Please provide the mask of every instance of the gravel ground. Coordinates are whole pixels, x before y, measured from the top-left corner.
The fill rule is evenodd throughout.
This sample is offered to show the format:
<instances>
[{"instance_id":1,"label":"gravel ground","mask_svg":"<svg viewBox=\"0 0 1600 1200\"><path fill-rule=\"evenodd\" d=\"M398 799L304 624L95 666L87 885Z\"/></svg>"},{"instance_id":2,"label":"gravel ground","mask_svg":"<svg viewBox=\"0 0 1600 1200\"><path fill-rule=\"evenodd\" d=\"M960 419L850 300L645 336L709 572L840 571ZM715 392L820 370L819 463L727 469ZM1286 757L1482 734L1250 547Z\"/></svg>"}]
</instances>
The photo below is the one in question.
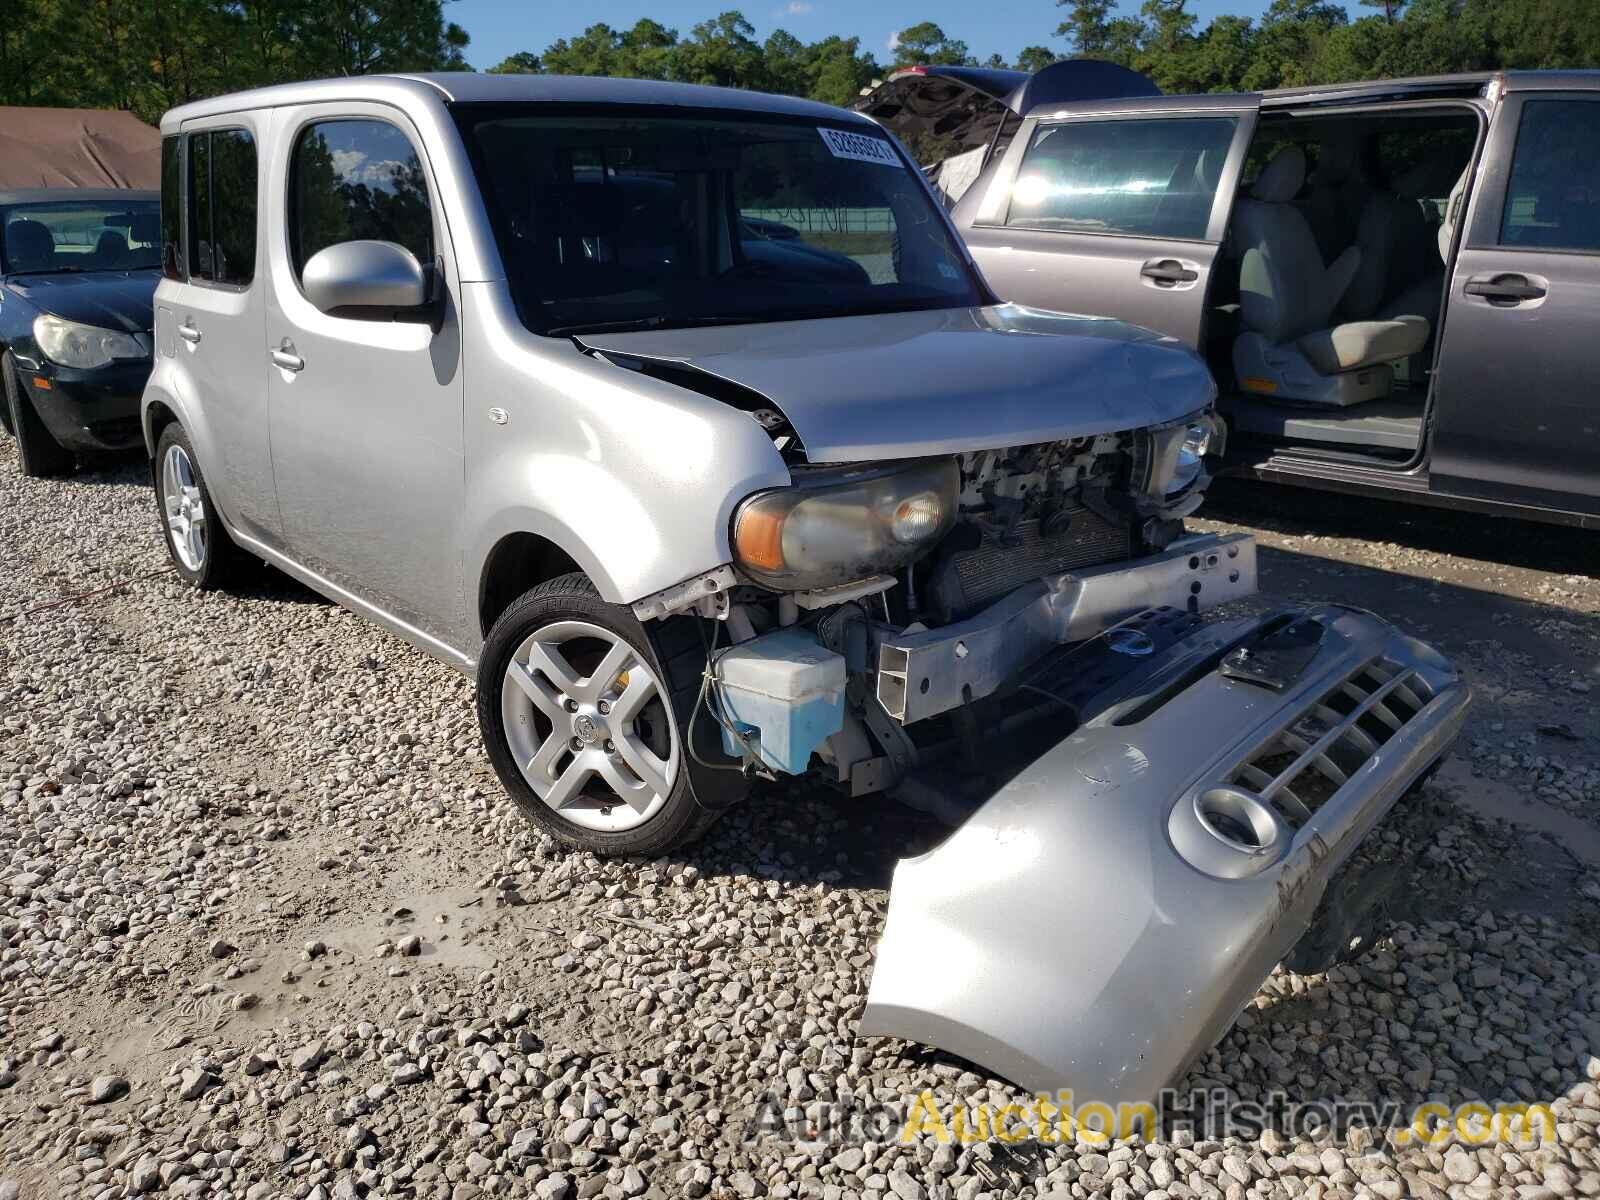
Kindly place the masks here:
<instances>
[{"instance_id":1,"label":"gravel ground","mask_svg":"<svg viewBox=\"0 0 1600 1200\"><path fill-rule=\"evenodd\" d=\"M54 1196L491 1196L1147 1197L1600 1196L1600 720L1588 689L1600 683L1600 597L1594 537L1256 489L1225 489L1208 525L1260 532L1267 589L1350 600L1392 616L1458 656L1481 697L1461 753L1387 834L1421 852L1394 934L1361 962L1310 977L1279 970L1183 1085L1237 1101L1361 1099L1403 1114L1425 1101L1546 1102L1555 1126L1528 1144L1406 1144L1386 1129L1175 1129L1146 1141L900 1142L898 1120L925 1089L945 1115L1030 1098L920 1047L855 1035L894 860L938 835L898 806L775 794L734 813L703 845L670 860L605 862L559 852L516 817L480 754L467 681L269 571L248 597L195 596L164 570L149 490L132 464L55 482L20 481L8 441L0 459L0 1200ZM867 1115L852 1128L826 1127L848 1097Z\"/></svg>"}]
</instances>

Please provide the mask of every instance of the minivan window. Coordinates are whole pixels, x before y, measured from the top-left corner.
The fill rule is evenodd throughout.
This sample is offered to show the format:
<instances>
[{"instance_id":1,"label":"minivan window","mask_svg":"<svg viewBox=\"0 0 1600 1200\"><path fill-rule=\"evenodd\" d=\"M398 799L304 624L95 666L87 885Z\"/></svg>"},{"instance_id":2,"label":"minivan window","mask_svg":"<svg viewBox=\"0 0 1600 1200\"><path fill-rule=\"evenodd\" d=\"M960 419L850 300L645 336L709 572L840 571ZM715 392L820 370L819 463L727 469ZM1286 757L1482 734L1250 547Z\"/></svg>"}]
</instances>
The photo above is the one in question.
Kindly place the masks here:
<instances>
[{"instance_id":1,"label":"minivan window","mask_svg":"<svg viewBox=\"0 0 1600 1200\"><path fill-rule=\"evenodd\" d=\"M291 255L297 277L308 259L326 247L353 240L382 240L400 244L427 267L434 261L432 216L423 166L408 137L392 124L376 119L340 119L307 124L296 140L292 166L291 191L293 210L290 226Z\"/></svg>"},{"instance_id":2,"label":"minivan window","mask_svg":"<svg viewBox=\"0 0 1600 1200\"><path fill-rule=\"evenodd\" d=\"M1503 214L1500 243L1508 246L1555 250L1600 251L1600 137L1596 133L1600 106L1591 100L1526 100L1520 120Z\"/></svg>"},{"instance_id":3,"label":"minivan window","mask_svg":"<svg viewBox=\"0 0 1600 1200\"><path fill-rule=\"evenodd\" d=\"M181 136L170 135L162 138L160 220L161 248L160 262L164 276L171 279L182 279L184 275L184 258L182 250L181 227L182 190L181 185Z\"/></svg>"},{"instance_id":4,"label":"minivan window","mask_svg":"<svg viewBox=\"0 0 1600 1200\"><path fill-rule=\"evenodd\" d=\"M257 226L257 159L253 136L245 129L219 129L190 134L188 149L189 177L189 244L188 267L191 278L232 286L244 287L252 281L256 256Z\"/></svg>"},{"instance_id":5,"label":"minivan window","mask_svg":"<svg viewBox=\"0 0 1600 1200\"><path fill-rule=\"evenodd\" d=\"M886 137L863 128L847 129L763 114L559 115L531 106L462 107L456 109L490 213L515 302L524 323L537 332L560 334L587 328L753 322L975 305L986 302L939 207L919 174Z\"/></svg>"},{"instance_id":6,"label":"minivan window","mask_svg":"<svg viewBox=\"0 0 1600 1200\"><path fill-rule=\"evenodd\" d=\"M1223 165L1236 129L1235 117L1189 118L1065 122L1038 126L1013 183L1005 224L1013 227L1197 240L1204 239Z\"/></svg>"}]
</instances>

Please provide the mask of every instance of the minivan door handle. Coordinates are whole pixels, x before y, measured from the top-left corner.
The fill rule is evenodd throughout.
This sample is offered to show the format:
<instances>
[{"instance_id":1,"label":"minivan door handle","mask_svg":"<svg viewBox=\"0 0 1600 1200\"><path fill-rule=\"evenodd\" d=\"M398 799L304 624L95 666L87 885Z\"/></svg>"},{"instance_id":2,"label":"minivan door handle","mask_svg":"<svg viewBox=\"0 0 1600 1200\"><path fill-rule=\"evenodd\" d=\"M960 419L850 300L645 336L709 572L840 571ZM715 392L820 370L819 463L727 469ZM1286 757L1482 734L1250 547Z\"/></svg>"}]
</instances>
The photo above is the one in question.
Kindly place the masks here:
<instances>
[{"instance_id":1,"label":"minivan door handle","mask_svg":"<svg viewBox=\"0 0 1600 1200\"><path fill-rule=\"evenodd\" d=\"M1159 259L1145 262L1140 269L1141 276L1151 280L1162 286L1170 287L1182 283L1195 282L1199 277L1198 272L1175 259Z\"/></svg>"},{"instance_id":2,"label":"minivan door handle","mask_svg":"<svg viewBox=\"0 0 1600 1200\"><path fill-rule=\"evenodd\" d=\"M293 344L286 339L279 347L271 350L269 356L275 365L290 372L300 372L305 366L305 360L295 352Z\"/></svg>"},{"instance_id":3,"label":"minivan door handle","mask_svg":"<svg viewBox=\"0 0 1600 1200\"><path fill-rule=\"evenodd\" d=\"M198 345L202 338L201 331L187 318L175 328L180 338L192 345Z\"/></svg>"},{"instance_id":4,"label":"minivan door handle","mask_svg":"<svg viewBox=\"0 0 1600 1200\"><path fill-rule=\"evenodd\" d=\"M1502 304L1515 304L1545 297L1548 288L1530 281L1525 275L1514 273L1502 273L1490 276L1480 276L1469 278L1464 287L1465 294L1481 297Z\"/></svg>"}]
</instances>

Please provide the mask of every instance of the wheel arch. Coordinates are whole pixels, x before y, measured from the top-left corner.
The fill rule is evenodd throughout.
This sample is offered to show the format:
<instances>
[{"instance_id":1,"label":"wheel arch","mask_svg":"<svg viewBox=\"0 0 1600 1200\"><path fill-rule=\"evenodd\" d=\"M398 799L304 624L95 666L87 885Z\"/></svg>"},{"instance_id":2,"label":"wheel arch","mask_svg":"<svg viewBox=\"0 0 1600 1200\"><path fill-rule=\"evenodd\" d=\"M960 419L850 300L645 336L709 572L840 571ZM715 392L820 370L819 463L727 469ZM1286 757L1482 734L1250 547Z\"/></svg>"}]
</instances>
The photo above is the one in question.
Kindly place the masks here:
<instances>
[{"instance_id":1,"label":"wheel arch","mask_svg":"<svg viewBox=\"0 0 1600 1200\"><path fill-rule=\"evenodd\" d=\"M498 618L520 596L535 586L565 574L583 571L601 589L602 585L578 559L555 540L526 530L517 530L503 535L489 549L478 574L476 608L479 636L485 637Z\"/></svg>"},{"instance_id":2,"label":"wheel arch","mask_svg":"<svg viewBox=\"0 0 1600 1200\"><path fill-rule=\"evenodd\" d=\"M162 398L146 400L142 416L143 434L148 457L154 462L156 448L166 427L175 423L181 423L178 412Z\"/></svg>"}]
</instances>

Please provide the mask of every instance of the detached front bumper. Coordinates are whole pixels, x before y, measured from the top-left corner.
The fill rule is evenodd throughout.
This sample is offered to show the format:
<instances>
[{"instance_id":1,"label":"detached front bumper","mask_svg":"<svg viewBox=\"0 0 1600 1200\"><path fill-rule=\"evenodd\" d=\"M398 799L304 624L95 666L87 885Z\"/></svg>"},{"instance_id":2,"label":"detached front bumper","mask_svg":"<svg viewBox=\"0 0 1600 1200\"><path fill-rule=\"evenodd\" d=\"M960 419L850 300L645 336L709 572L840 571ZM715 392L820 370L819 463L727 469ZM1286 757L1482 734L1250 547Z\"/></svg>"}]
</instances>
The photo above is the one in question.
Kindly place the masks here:
<instances>
[{"instance_id":1,"label":"detached front bumper","mask_svg":"<svg viewBox=\"0 0 1600 1200\"><path fill-rule=\"evenodd\" d=\"M1331 606L1216 618L1122 680L1075 731L1012 779L936 850L899 864L860 1033L920 1041L966 1058L1039 1093L1071 1089L1074 1104L1148 1102L1220 1038L1265 978L1307 929L1332 876L1360 841L1449 746L1463 723L1470 693L1451 665L1430 648L1364 612Z\"/></svg>"}]
</instances>

